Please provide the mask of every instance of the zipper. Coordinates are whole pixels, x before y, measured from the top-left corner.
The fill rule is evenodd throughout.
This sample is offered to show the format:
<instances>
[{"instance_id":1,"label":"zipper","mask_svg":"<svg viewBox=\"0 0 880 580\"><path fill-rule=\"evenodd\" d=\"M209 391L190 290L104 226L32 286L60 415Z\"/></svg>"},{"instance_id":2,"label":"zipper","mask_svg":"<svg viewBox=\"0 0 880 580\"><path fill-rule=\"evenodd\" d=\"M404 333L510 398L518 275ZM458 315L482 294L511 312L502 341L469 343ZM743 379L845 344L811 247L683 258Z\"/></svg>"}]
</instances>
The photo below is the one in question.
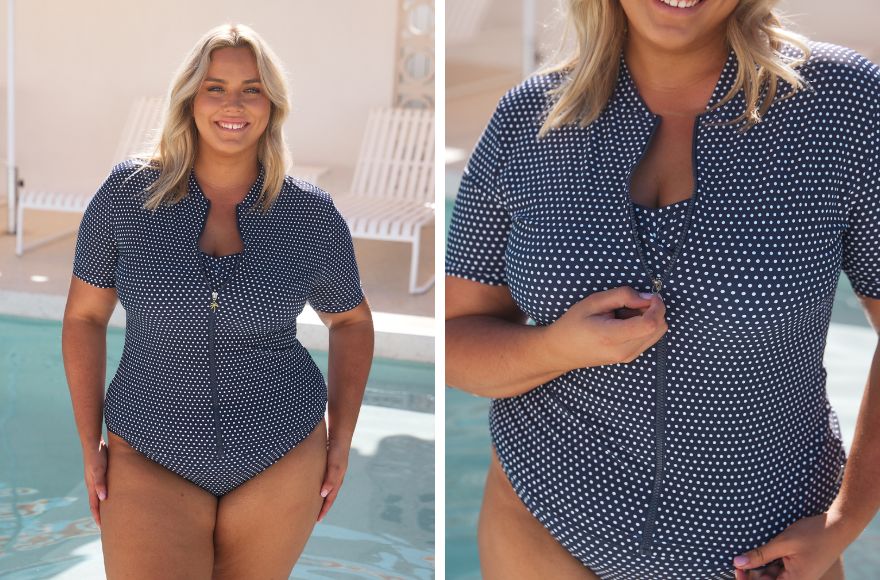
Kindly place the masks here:
<instances>
[{"instance_id":1,"label":"zipper","mask_svg":"<svg viewBox=\"0 0 880 580\"><path fill-rule=\"evenodd\" d=\"M215 289L206 267L198 243L204 231L211 208L211 202L199 188L204 206L204 212L200 229L194 240L193 245L203 276L205 287L211 292L211 298L209 303L207 344L209 369L209 386L211 393L212 418L214 426L214 434L215 454L217 459L223 459L226 448L222 433L221 424L219 390L217 364L216 339L218 323L218 293L237 274L249 252L241 226L241 215L243 210L240 202L236 207L236 227L243 246L242 253L235 261L231 271L227 273L225 278ZM190 184L200 188L191 171L190 178ZM259 177L247 195L251 195L253 188L261 181ZM260 176L264 175L261 164Z\"/></svg>"},{"instance_id":2,"label":"zipper","mask_svg":"<svg viewBox=\"0 0 880 580\"><path fill-rule=\"evenodd\" d=\"M209 379L211 388L212 408L212 413L214 425L215 439L215 450L217 459L222 459L224 450L221 430L220 415L219 388L217 383L216 340L217 314L216 309L218 305L216 301L217 297L217 292L212 290L212 302L210 306L210 311L208 319L208 345L209 367Z\"/></svg>"},{"instance_id":3,"label":"zipper","mask_svg":"<svg viewBox=\"0 0 880 580\"><path fill-rule=\"evenodd\" d=\"M656 344L655 437L655 466L653 483L639 548L641 555L648 556L653 555L653 544L665 467L665 442L668 346L667 337L665 333ZM699 185L697 165L697 144L699 123L705 112L695 116L692 138L692 167L694 186L691 202L688 207L684 226L678 243L671 258L663 271L655 275L649 266L638 237L632 199L630 194L633 171L643 159L650 146L660 122L660 117L655 115L650 135L636 162L631 165L627 177L627 192L633 239L642 264L651 281L651 292L658 295L663 287L663 282L677 259L684 245L699 192Z\"/></svg>"}]
</instances>

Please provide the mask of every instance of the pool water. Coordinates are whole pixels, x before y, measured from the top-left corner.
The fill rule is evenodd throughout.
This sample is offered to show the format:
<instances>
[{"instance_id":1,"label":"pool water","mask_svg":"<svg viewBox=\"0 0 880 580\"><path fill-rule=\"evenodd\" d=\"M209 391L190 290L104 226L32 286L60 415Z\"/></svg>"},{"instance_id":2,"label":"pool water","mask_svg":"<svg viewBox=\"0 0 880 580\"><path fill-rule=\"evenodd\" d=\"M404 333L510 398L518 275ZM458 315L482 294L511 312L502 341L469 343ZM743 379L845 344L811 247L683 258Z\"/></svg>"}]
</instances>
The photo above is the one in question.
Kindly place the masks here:
<instances>
[{"instance_id":1,"label":"pool water","mask_svg":"<svg viewBox=\"0 0 880 580\"><path fill-rule=\"evenodd\" d=\"M61 357L61 323L0 315L0 579L66 578L84 580L103 578L99 530L90 516L83 478L82 458ZM434 365L377 359L372 369L345 480L338 499L324 521L318 524L291 578L302 579L353 579L357 578L432 579L434 572ZM107 341L107 383L112 378L121 356L125 331L111 326ZM311 353L326 375L327 353Z\"/></svg>"},{"instance_id":2,"label":"pool water","mask_svg":"<svg viewBox=\"0 0 880 580\"><path fill-rule=\"evenodd\" d=\"M476 534L478 517L490 454L488 423L489 400L448 388L446 394L446 577L450 580L480 579ZM845 441L851 442L855 419L875 342L861 305L846 276L841 275L832 313L832 327L825 355L825 363L828 370L828 391L831 402L839 417ZM847 580L874 580L880 576L880 516L878 515L843 555ZM447 230L454 202L448 198L445 205Z\"/></svg>"}]
</instances>

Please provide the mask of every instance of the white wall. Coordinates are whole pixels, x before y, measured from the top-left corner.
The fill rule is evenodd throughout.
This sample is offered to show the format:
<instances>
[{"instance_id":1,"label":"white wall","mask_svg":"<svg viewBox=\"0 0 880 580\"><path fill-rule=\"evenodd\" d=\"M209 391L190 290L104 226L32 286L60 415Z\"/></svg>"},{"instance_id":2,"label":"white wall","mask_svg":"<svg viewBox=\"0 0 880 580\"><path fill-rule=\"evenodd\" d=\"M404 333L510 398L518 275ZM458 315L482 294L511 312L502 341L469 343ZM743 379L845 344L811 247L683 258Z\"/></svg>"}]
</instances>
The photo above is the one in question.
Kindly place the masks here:
<instances>
[{"instance_id":1,"label":"white wall","mask_svg":"<svg viewBox=\"0 0 880 580\"><path fill-rule=\"evenodd\" d=\"M93 191L112 166L120 132L132 99L141 95L163 95L175 69L202 34L222 22L240 22L252 26L278 54L288 71L293 109L286 130L295 163L333 166L336 176L348 173L355 162L368 108L391 104L397 11L397 0L213 0L136 2L129 0L16 0L17 151L19 170L28 188L67 191ZM0 53L0 96L3 143L0 152L5 160L5 29L6 1L0 2Z\"/></svg>"}]
</instances>

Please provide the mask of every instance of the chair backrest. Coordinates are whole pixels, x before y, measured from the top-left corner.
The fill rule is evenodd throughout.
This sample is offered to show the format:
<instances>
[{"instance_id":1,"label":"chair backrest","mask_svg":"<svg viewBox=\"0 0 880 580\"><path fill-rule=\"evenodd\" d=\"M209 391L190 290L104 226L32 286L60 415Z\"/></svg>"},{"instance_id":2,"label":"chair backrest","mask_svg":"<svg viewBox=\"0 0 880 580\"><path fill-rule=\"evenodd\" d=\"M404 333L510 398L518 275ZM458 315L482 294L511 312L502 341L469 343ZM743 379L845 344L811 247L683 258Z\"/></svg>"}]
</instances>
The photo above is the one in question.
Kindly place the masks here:
<instances>
[{"instance_id":1,"label":"chair backrest","mask_svg":"<svg viewBox=\"0 0 880 580\"><path fill-rule=\"evenodd\" d=\"M118 163L143 150L151 143L154 136L153 132L161 130L161 124L163 108L163 97L139 97L132 104L118 144L115 156L112 163Z\"/></svg>"},{"instance_id":2,"label":"chair backrest","mask_svg":"<svg viewBox=\"0 0 880 580\"><path fill-rule=\"evenodd\" d=\"M490 6L489 0L446 0L446 45L452 45L465 43L474 39L480 31L483 21Z\"/></svg>"},{"instance_id":3,"label":"chair backrest","mask_svg":"<svg viewBox=\"0 0 880 580\"><path fill-rule=\"evenodd\" d=\"M351 193L355 195L401 199L416 201L434 202L434 110L394 108L374 109L369 115L354 175Z\"/></svg>"}]
</instances>

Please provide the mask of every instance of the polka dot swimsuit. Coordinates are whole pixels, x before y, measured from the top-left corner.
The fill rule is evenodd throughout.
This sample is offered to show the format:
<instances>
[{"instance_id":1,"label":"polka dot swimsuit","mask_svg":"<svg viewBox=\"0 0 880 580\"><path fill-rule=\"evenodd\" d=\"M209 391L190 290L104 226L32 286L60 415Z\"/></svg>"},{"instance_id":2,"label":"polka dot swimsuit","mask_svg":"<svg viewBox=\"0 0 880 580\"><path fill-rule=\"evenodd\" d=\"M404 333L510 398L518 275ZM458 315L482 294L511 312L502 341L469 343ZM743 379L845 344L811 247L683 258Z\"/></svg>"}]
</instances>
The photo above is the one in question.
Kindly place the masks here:
<instances>
[{"instance_id":1,"label":"polka dot swimsuit","mask_svg":"<svg viewBox=\"0 0 880 580\"><path fill-rule=\"evenodd\" d=\"M665 207L652 208L633 203L633 208L637 225L638 238L651 271L654 275L665 270L675 254L674 250L686 228L686 212L690 199L685 200Z\"/></svg>"},{"instance_id":2,"label":"polka dot swimsuit","mask_svg":"<svg viewBox=\"0 0 880 580\"><path fill-rule=\"evenodd\" d=\"M95 287L114 287L127 316L123 355L104 399L106 427L148 458L220 497L269 467L306 437L324 417L328 391L322 374L296 336L296 319L308 301L317 311L340 312L356 307L363 298L350 232L326 191L288 176L268 214L257 209L264 176L263 167L244 200L236 206L237 224L245 248L237 255L214 257L203 253L197 244L211 205L191 171L187 196L173 205L163 204L155 213L142 208L146 187L158 176L155 170L136 172L133 160L117 165L89 203L79 229L72 273ZM219 288L214 300L210 291Z\"/></svg>"},{"instance_id":3,"label":"polka dot swimsuit","mask_svg":"<svg viewBox=\"0 0 880 580\"><path fill-rule=\"evenodd\" d=\"M560 84L559 73L532 77L503 97L467 164L449 228L446 274L492 285L506 285L519 308L539 325L550 325L573 305L593 293L621 286L649 292L653 285L640 257L640 244L653 270L666 261L690 210L691 222L662 288L668 327L662 354L657 343L632 362L575 369L520 396L493 400L489 419L492 439L507 477L528 509L569 552L604 579L624 580L733 578L732 558L769 540L798 519L823 512L837 495L846 459L835 414L828 403L823 356L837 280L843 270L858 294L880 299L880 172L878 168L880 69L855 52L835 45L810 42L813 54L800 70L811 88L774 103L760 123L745 133L722 121L736 118L745 108L743 92L711 112L733 84L739 63L731 50L709 103L694 128L694 194L688 201L659 209L633 208L627 182L661 120L644 105L621 54L617 85L603 113L587 127L565 126L538 140L537 135L547 103L546 91ZM799 55L793 47L784 45L785 55ZM789 87L782 81L778 94L787 95Z\"/></svg>"},{"instance_id":4,"label":"polka dot swimsuit","mask_svg":"<svg viewBox=\"0 0 880 580\"><path fill-rule=\"evenodd\" d=\"M211 282L212 287L218 287L222 285L224 281L229 279L234 272L237 258L241 257L241 252L234 254L222 256L214 256L199 250L208 276Z\"/></svg>"}]
</instances>

